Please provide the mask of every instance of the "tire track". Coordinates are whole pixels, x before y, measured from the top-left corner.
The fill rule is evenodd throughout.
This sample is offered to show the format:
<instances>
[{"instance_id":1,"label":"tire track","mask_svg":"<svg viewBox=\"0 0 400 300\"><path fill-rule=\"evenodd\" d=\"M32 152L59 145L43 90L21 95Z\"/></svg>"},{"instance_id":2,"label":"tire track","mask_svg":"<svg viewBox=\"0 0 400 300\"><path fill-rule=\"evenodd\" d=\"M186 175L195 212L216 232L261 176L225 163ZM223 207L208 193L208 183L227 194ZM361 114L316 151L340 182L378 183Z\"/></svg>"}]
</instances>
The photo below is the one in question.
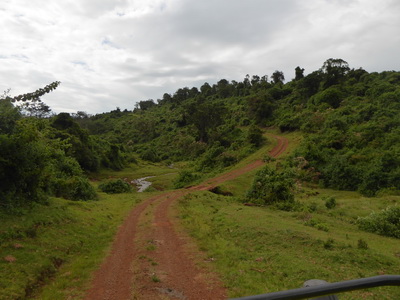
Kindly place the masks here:
<instances>
[{"instance_id":1,"label":"tire track","mask_svg":"<svg viewBox=\"0 0 400 300\"><path fill-rule=\"evenodd\" d=\"M223 284L215 273L205 266L201 253L196 248L188 235L180 230L176 214L171 208L172 204L178 199L192 191L209 190L226 181L237 177L263 165L262 161L258 160L243 167L229 172L198 185L182 190L167 192L149 199L136 206L130 213L117 232L109 254L98 270L94 272L91 287L87 292L85 298L87 300L99 299L106 300L143 299L188 299L192 300L201 299L225 299L227 294ZM289 141L283 137L276 136L278 143L269 153L272 157L277 157L285 151Z\"/></svg>"}]
</instances>

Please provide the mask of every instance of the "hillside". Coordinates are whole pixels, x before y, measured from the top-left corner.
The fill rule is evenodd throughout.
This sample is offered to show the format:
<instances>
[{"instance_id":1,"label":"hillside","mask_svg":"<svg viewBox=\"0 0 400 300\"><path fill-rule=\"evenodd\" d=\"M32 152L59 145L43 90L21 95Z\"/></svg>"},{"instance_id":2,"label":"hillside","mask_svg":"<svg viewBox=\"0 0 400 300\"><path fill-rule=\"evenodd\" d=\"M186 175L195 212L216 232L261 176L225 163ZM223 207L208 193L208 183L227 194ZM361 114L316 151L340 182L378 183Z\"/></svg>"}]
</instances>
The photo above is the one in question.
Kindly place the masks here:
<instances>
[{"instance_id":1,"label":"hillside","mask_svg":"<svg viewBox=\"0 0 400 300\"><path fill-rule=\"evenodd\" d=\"M0 227L0 270L0 299L36 298L43 299L83 298L89 287L92 274L104 258L119 227L131 211L149 205L140 222L152 229L151 217L160 201L170 195L183 196L171 198L175 219L206 257L202 263L210 266L232 297L297 287L305 280L316 277L330 281L336 281L397 272L399 266L400 170L400 72L369 73L362 69L352 69L342 59L329 59L317 70L307 75L299 66L295 70L295 79L285 83L284 74L278 70L271 76L247 76L240 82L222 79L213 85L206 83L199 88L180 88L173 95L164 94L161 99L140 101L132 111L120 109L92 116L85 113L48 115L40 96L57 88L57 82L33 93L12 97L5 94L0 100L0 215L3 221ZM150 259L161 245L147 244L146 240L159 240L149 231L140 236L146 259L135 253L138 263L157 270L158 258ZM382 295L388 299L399 297L398 290L379 289L351 294L347 299ZM135 192L134 180L150 176L153 185L143 193ZM169 281L157 273L139 280L158 288ZM276 145L276 141L288 140L287 151L277 158L283 151L270 152ZM13 105L22 101L26 104L22 111Z\"/></svg>"},{"instance_id":2,"label":"hillside","mask_svg":"<svg viewBox=\"0 0 400 300\"><path fill-rule=\"evenodd\" d=\"M173 95L165 94L156 103L152 100L140 101L133 112L119 110L77 120L89 132L115 143L123 144L144 159L155 162L191 161L192 170L202 173L234 164L252 152L262 143L261 134L257 127L276 126L283 132L300 130L306 137L292 158L303 157L302 180L318 182L325 187L344 190L356 190L371 197L379 191L399 191L400 184L400 72L369 73L362 69L351 69L346 62L340 59L328 59L320 69L305 76L303 69L296 67L296 78L284 84L284 75L277 70L269 81L268 76L246 76L242 82L228 81L223 79L212 85L206 83L199 88L179 88ZM297 162L291 160L292 167Z\"/></svg>"}]
</instances>

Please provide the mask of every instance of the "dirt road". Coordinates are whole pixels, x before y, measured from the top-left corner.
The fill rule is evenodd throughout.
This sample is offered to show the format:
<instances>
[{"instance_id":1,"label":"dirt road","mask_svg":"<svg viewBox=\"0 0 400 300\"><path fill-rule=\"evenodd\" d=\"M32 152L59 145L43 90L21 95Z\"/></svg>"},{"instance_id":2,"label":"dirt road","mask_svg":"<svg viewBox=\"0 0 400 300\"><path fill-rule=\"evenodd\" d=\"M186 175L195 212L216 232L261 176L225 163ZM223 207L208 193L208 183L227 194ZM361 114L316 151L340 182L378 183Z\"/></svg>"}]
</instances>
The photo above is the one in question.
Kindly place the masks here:
<instances>
[{"instance_id":1,"label":"dirt road","mask_svg":"<svg viewBox=\"0 0 400 300\"><path fill-rule=\"evenodd\" d=\"M233 179L262 165L263 161L256 161L246 166L232 171L207 181L202 184L183 190L172 191L146 200L134 208L119 229L112 246L110 253L98 270L94 274L92 284L86 295L85 299L91 300L96 299L124 300L129 299L185 299L189 300L226 299L227 295L222 283L216 274L199 262L204 261L203 255L179 225L176 212L171 205L177 199L193 191L204 190L209 190L226 181ZM287 147L288 142L286 138L280 137L275 137L279 143L269 152L271 156L276 157L283 153Z\"/></svg>"}]
</instances>

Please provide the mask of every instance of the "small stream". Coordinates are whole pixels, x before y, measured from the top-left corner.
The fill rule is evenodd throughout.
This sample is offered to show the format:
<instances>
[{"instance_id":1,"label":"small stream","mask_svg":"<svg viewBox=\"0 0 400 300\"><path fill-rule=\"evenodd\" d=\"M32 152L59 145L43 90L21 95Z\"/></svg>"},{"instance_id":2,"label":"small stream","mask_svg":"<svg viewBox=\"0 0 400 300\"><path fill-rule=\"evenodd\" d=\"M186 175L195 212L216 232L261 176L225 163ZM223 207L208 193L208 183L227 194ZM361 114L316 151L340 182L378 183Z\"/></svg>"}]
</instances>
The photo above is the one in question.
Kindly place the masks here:
<instances>
[{"instance_id":1,"label":"small stream","mask_svg":"<svg viewBox=\"0 0 400 300\"><path fill-rule=\"evenodd\" d=\"M138 188L138 192L143 192L149 187L152 185L152 182L147 181L147 179L155 177L156 176L147 176L149 177L138 178L140 179L135 179L131 181L132 184L136 184Z\"/></svg>"},{"instance_id":2,"label":"small stream","mask_svg":"<svg viewBox=\"0 0 400 300\"><path fill-rule=\"evenodd\" d=\"M147 179L157 177L155 176L149 176L141 178L132 180L130 183L136 185L138 189L137 191L139 192L143 192L149 187L153 184L151 183L153 182L147 181ZM177 174L177 173L173 172L175 173L168 173L160 175L157 176L163 176Z\"/></svg>"}]
</instances>

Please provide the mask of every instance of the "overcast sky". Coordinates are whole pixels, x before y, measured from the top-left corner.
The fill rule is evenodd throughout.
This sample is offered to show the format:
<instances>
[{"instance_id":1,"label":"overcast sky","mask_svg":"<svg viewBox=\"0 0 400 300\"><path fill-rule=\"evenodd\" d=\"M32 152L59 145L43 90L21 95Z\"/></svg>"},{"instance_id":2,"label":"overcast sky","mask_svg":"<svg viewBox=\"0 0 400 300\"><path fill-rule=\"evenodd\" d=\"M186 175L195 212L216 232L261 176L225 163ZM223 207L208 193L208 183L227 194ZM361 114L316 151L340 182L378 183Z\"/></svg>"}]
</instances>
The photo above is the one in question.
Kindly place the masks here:
<instances>
[{"instance_id":1,"label":"overcast sky","mask_svg":"<svg viewBox=\"0 0 400 300\"><path fill-rule=\"evenodd\" d=\"M61 81L61 86L41 99L56 112L68 112L85 111L91 114L109 111L117 108L132 110L137 101L162 98L163 93L173 94L178 88L195 86L199 88L204 82L215 83L221 79L241 81L247 75L270 75L276 70L283 71L287 82L294 77L294 69L298 66L304 68L307 74L320 68L327 58L342 58L353 68L361 67L369 72L389 70L400 71L400 0L174 0L2 0L0 7L0 92L11 88L11 96L34 91L54 81Z\"/></svg>"}]
</instances>

